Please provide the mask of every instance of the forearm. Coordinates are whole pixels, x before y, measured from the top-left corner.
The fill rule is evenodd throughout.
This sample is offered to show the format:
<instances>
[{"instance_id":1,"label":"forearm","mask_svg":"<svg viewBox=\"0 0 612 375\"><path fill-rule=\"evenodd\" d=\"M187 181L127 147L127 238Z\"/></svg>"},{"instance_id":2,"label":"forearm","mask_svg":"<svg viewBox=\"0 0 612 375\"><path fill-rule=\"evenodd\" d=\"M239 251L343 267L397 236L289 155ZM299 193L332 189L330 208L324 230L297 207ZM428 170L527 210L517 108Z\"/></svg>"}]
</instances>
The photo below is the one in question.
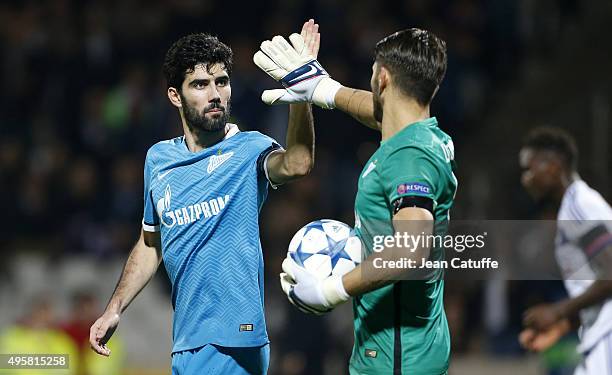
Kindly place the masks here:
<instances>
[{"instance_id":1,"label":"forearm","mask_svg":"<svg viewBox=\"0 0 612 375\"><path fill-rule=\"evenodd\" d=\"M414 270L402 268L393 268L382 266L399 260L409 262L412 264L420 265L423 259L429 258L429 248L420 248L413 252L402 249L386 249L379 253L372 254L359 266L344 276L342 280L346 292L351 296L357 296L380 288L387 285L392 284L399 280L410 279L421 279Z\"/></svg>"},{"instance_id":2,"label":"forearm","mask_svg":"<svg viewBox=\"0 0 612 375\"><path fill-rule=\"evenodd\" d=\"M364 125L376 130L380 130L380 124L375 120L374 115L373 94L368 91L361 90L345 87L341 87L335 95L335 107L348 114Z\"/></svg>"},{"instance_id":3,"label":"forearm","mask_svg":"<svg viewBox=\"0 0 612 375\"><path fill-rule=\"evenodd\" d=\"M297 178L307 175L313 167L314 161L314 127L312 113L310 103L290 104L289 119L286 142L287 146L286 151L272 154L268 159L266 167L271 181L278 184L282 184Z\"/></svg>"},{"instance_id":4,"label":"forearm","mask_svg":"<svg viewBox=\"0 0 612 375\"><path fill-rule=\"evenodd\" d=\"M291 169L295 170L300 174L307 174L313 166L314 158L314 125L311 106L305 103L295 104L290 105L288 127L286 141L287 145L286 156L286 163Z\"/></svg>"},{"instance_id":5,"label":"forearm","mask_svg":"<svg viewBox=\"0 0 612 375\"><path fill-rule=\"evenodd\" d=\"M159 248L145 243L144 236L141 236L131 252L125 265L114 292L107 306L106 310L119 314L123 312L131 302L150 280L155 273L161 261L161 256Z\"/></svg>"},{"instance_id":6,"label":"forearm","mask_svg":"<svg viewBox=\"0 0 612 375\"><path fill-rule=\"evenodd\" d=\"M570 319L576 317L580 311L591 306L602 302L612 297L612 280L596 280L584 293L576 297L565 300L560 303L561 312L563 316Z\"/></svg>"},{"instance_id":7,"label":"forearm","mask_svg":"<svg viewBox=\"0 0 612 375\"><path fill-rule=\"evenodd\" d=\"M379 252L373 252L359 267L345 275L342 280L346 292L351 296L357 296L393 283L399 280L425 280L436 276L426 269L420 269L420 265L430 257L430 244L426 241L421 241L420 238L429 238L434 230L432 213L422 208L416 207L404 207L393 216L393 227L395 231L392 242L387 236L378 236L384 246ZM397 261L401 261L402 267L395 267ZM376 239L374 238L374 249L376 249Z\"/></svg>"}]
</instances>

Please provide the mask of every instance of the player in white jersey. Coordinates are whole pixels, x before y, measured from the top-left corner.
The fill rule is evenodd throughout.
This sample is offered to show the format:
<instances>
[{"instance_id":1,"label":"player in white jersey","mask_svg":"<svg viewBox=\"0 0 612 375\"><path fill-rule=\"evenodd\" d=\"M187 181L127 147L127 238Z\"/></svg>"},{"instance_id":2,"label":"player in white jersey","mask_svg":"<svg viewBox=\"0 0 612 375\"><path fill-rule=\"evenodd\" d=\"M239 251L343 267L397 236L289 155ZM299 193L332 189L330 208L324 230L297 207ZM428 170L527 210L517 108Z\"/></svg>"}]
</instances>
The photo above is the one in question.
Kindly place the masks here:
<instances>
[{"instance_id":1,"label":"player in white jersey","mask_svg":"<svg viewBox=\"0 0 612 375\"><path fill-rule=\"evenodd\" d=\"M575 371L575 375L612 375L612 226L612 208L598 192L588 186L577 174L577 149L571 136L560 129L544 127L533 130L526 139L520 152L520 162L522 170L522 184L536 200L546 200L558 207L557 220L557 232L555 240L555 253L569 297L553 304L538 305L526 311L524 315L525 330L520 335L521 344L529 350L541 351L550 347L573 328L579 326L580 343L577 350L583 355L583 360Z\"/></svg>"}]
</instances>

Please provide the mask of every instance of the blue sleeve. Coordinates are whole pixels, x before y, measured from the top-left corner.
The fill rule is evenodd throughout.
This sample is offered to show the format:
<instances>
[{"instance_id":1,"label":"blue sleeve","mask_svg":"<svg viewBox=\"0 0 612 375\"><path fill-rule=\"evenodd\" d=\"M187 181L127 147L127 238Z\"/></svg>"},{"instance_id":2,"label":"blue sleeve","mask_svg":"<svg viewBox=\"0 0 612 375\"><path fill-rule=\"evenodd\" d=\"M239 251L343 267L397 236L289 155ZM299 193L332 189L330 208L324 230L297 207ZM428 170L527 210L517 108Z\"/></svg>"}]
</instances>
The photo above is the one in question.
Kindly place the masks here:
<instances>
[{"instance_id":1,"label":"blue sleeve","mask_svg":"<svg viewBox=\"0 0 612 375\"><path fill-rule=\"evenodd\" d=\"M256 164L258 175L265 179L270 186L275 189L278 185L271 181L268 174L267 169L267 165L268 157L275 152L280 150L284 150L282 146L272 138L268 136L262 134L258 132L254 132L255 138L253 143L257 150L257 162Z\"/></svg>"},{"instance_id":2,"label":"blue sleeve","mask_svg":"<svg viewBox=\"0 0 612 375\"><path fill-rule=\"evenodd\" d=\"M268 156L272 154L274 151L283 149L279 144L273 141L272 142L269 147L262 151L259 155L257 162L257 167L258 173L267 176L266 165Z\"/></svg>"},{"instance_id":3,"label":"blue sleeve","mask_svg":"<svg viewBox=\"0 0 612 375\"><path fill-rule=\"evenodd\" d=\"M155 205L153 199L151 187L151 179L153 178L152 173L153 167L151 157L150 158L151 151L149 151L145 160L144 173L144 202L143 225L143 230L150 232L155 232L159 231L159 219L155 209Z\"/></svg>"}]
</instances>

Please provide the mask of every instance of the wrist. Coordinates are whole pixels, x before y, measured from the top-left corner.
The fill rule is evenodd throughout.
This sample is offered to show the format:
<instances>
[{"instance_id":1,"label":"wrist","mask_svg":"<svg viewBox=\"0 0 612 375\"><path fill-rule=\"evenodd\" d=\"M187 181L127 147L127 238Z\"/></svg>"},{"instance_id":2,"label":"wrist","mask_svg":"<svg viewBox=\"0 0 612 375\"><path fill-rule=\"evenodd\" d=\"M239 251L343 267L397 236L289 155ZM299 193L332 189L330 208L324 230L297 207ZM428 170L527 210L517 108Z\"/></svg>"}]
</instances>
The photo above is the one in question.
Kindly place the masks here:
<instances>
[{"instance_id":1,"label":"wrist","mask_svg":"<svg viewBox=\"0 0 612 375\"><path fill-rule=\"evenodd\" d=\"M113 315L121 315L122 311L121 304L117 302L113 302L111 301L105 310L105 314Z\"/></svg>"},{"instance_id":2,"label":"wrist","mask_svg":"<svg viewBox=\"0 0 612 375\"><path fill-rule=\"evenodd\" d=\"M333 307L347 301L351 297L346 291L343 284L341 276L331 276L324 280L322 284L322 288L323 294L326 300L330 305L330 307Z\"/></svg>"},{"instance_id":3,"label":"wrist","mask_svg":"<svg viewBox=\"0 0 612 375\"><path fill-rule=\"evenodd\" d=\"M335 98L336 94L343 86L338 82L329 77L325 77L318 83L313 93L312 102L318 106L325 109L333 109L336 107L335 102Z\"/></svg>"},{"instance_id":4,"label":"wrist","mask_svg":"<svg viewBox=\"0 0 612 375\"><path fill-rule=\"evenodd\" d=\"M575 314L572 310L571 304L571 300L567 300L559 302L558 302L555 307L559 320L569 318Z\"/></svg>"}]
</instances>

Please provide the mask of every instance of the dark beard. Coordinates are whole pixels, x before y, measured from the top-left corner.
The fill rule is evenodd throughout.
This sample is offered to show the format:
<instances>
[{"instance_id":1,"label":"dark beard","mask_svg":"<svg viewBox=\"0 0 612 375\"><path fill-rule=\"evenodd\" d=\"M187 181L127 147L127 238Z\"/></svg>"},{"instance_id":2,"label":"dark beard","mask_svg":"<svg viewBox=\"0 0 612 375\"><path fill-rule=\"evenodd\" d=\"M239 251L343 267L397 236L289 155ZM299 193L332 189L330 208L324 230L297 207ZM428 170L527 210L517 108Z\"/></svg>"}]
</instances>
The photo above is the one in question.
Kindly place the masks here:
<instances>
[{"instance_id":1,"label":"dark beard","mask_svg":"<svg viewBox=\"0 0 612 375\"><path fill-rule=\"evenodd\" d=\"M219 102L214 102L207 106L200 112L194 107L190 107L184 97L182 97L184 117L187 125L190 130L195 131L215 132L224 128L230 117L230 102L228 101L227 107L223 107ZM206 116L206 112L214 108L218 108L224 111L222 115L216 118L208 119Z\"/></svg>"}]
</instances>

